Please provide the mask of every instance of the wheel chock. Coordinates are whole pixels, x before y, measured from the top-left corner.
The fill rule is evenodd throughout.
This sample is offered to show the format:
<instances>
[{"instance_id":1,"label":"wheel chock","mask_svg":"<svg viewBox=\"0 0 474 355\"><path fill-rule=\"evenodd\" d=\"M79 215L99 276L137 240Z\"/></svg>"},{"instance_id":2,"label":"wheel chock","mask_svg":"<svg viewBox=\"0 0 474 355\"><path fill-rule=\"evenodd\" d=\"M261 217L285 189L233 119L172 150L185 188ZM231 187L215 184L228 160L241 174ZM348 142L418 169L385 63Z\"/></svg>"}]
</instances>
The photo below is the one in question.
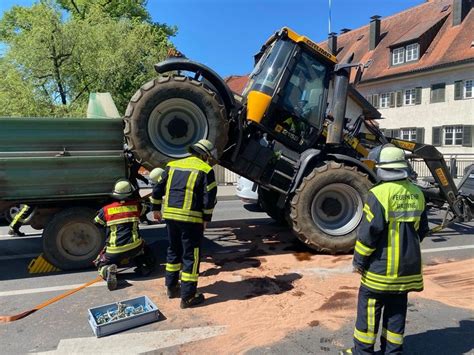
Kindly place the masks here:
<instances>
[{"instance_id":1,"label":"wheel chock","mask_svg":"<svg viewBox=\"0 0 474 355\"><path fill-rule=\"evenodd\" d=\"M61 271L61 270L53 265L48 261L44 258L43 254L41 254L36 258L35 258L29 263L28 267L28 271L30 274L45 273L56 272Z\"/></svg>"}]
</instances>

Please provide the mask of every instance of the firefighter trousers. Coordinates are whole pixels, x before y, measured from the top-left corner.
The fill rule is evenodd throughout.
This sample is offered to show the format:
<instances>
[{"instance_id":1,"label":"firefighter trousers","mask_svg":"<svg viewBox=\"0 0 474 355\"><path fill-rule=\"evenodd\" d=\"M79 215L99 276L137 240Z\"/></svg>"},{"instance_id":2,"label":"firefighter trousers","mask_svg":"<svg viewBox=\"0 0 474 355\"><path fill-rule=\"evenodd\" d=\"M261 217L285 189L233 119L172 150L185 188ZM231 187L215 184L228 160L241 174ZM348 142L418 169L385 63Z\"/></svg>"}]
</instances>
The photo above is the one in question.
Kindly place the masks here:
<instances>
[{"instance_id":1,"label":"firefighter trousers","mask_svg":"<svg viewBox=\"0 0 474 355\"><path fill-rule=\"evenodd\" d=\"M402 354L403 350L403 338L407 309L407 293L393 294L395 293L378 293L371 291L362 285L359 290L356 323L354 333L354 354L374 354L374 347L379 327L380 320L382 317L381 349L383 354Z\"/></svg>"},{"instance_id":2,"label":"firefighter trousers","mask_svg":"<svg viewBox=\"0 0 474 355\"><path fill-rule=\"evenodd\" d=\"M15 216L9 226L10 229L14 231L18 232L21 227L25 222L28 217L30 216L34 209L34 208L30 206L25 204L19 212Z\"/></svg>"},{"instance_id":3,"label":"firefighter trousers","mask_svg":"<svg viewBox=\"0 0 474 355\"><path fill-rule=\"evenodd\" d=\"M167 225L169 244L167 255L166 274L165 281L168 288L176 286L181 278L181 298L186 300L196 295L199 272L200 258L200 247L203 236L203 223L195 223L183 222L171 220L166 220Z\"/></svg>"}]
</instances>

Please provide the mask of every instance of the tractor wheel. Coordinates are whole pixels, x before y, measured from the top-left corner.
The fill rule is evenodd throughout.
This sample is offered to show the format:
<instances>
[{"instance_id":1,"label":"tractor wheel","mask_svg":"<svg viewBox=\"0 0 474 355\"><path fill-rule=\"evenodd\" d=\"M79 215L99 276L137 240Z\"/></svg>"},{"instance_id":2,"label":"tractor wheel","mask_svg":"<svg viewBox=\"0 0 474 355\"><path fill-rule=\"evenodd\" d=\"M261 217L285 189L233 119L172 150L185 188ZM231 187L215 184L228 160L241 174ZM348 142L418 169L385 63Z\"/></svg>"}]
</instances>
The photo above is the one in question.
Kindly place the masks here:
<instances>
[{"instance_id":1,"label":"tractor wheel","mask_svg":"<svg viewBox=\"0 0 474 355\"><path fill-rule=\"evenodd\" d=\"M357 229L363 217L363 205L372 184L368 179L367 175L360 172L354 167L349 167L335 162L331 162L326 165L315 169L305 178L297 190L291 202L291 217L293 230L298 238L316 250L331 253L349 252L354 247L357 234Z\"/></svg>"},{"instance_id":2,"label":"tractor wheel","mask_svg":"<svg viewBox=\"0 0 474 355\"><path fill-rule=\"evenodd\" d=\"M260 206L270 217L276 221L281 224L286 224L285 214L285 210L278 207L277 204L279 197L279 193L275 191L269 190L259 187L258 190L258 202Z\"/></svg>"},{"instance_id":3,"label":"tractor wheel","mask_svg":"<svg viewBox=\"0 0 474 355\"><path fill-rule=\"evenodd\" d=\"M221 155L228 139L228 122L226 118L226 112L219 96L214 92L204 87L202 83L187 77L177 76L163 76L146 83L133 96L127 108L125 115L125 134L129 148L134 152L139 162L147 169L165 165L169 161L185 157L189 155L187 147L201 139L207 139L215 145L218 157Z\"/></svg>"},{"instance_id":4,"label":"tractor wheel","mask_svg":"<svg viewBox=\"0 0 474 355\"><path fill-rule=\"evenodd\" d=\"M62 210L53 216L47 225L43 232L43 250L47 260L57 267L63 270L68 270L86 268L92 266L92 262L97 256L105 244L105 235L93 222L95 212L93 209L81 207L74 207Z\"/></svg>"}]
</instances>

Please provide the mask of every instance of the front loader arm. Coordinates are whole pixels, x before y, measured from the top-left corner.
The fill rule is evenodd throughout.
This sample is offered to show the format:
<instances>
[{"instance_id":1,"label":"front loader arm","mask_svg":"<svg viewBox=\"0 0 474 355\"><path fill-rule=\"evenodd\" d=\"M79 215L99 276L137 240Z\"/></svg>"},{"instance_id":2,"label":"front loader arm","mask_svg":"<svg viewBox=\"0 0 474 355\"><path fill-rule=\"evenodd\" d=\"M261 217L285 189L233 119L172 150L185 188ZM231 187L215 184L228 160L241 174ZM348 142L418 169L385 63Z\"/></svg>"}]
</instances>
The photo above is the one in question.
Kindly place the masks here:
<instances>
[{"instance_id":1,"label":"front loader arm","mask_svg":"<svg viewBox=\"0 0 474 355\"><path fill-rule=\"evenodd\" d=\"M464 197L460 195L446 164L442 154L432 145L424 144L387 137L388 141L398 147L408 151L412 152L413 156L423 159L439 187L439 197L440 197L447 202L455 216L456 221L466 222L472 219L470 203Z\"/></svg>"}]
</instances>

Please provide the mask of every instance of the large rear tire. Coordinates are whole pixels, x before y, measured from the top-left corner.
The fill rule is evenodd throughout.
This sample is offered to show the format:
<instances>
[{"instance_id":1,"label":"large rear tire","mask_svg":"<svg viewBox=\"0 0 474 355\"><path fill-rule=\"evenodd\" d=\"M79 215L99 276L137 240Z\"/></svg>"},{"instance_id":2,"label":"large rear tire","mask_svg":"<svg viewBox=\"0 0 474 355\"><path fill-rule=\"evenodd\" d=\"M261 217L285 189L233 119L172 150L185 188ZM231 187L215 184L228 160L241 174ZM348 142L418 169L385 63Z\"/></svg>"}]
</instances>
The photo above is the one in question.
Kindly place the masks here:
<instances>
[{"instance_id":1,"label":"large rear tire","mask_svg":"<svg viewBox=\"0 0 474 355\"><path fill-rule=\"evenodd\" d=\"M179 76L163 76L146 83L133 96L127 108L125 115L125 134L129 148L134 152L139 162L148 169L164 165L171 160L182 158L189 155L187 147L201 139L207 139L215 145L218 157L221 155L228 140L228 124L225 108L221 103L220 97L214 92L204 87L202 83L187 77Z\"/></svg>"},{"instance_id":2,"label":"large rear tire","mask_svg":"<svg viewBox=\"0 0 474 355\"><path fill-rule=\"evenodd\" d=\"M368 191L372 185L366 174L360 172L354 167L349 167L339 163L331 162L326 165L315 169L305 178L297 190L291 202L291 217L293 230L298 238L316 250L331 253L337 253L348 252L353 249L357 235L357 230L363 216L363 204L367 197Z\"/></svg>"},{"instance_id":3,"label":"large rear tire","mask_svg":"<svg viewBox=\"0 0 474 355\"><path fill-rule=\"evenodd\" d=\"M269 190L259 187L258 190L258 202L260 206L270 217L276 221L281 224L286 224L285 215L285 210L278 207L277 204L279 197L279 193L275 191Z\"/></svg>"},{"instance_id":4,"label":"large rear tire","mask_svg":"<svg viewBox=\"0 0 474 355\"><path fill-rule=\"evenodd\" d=\"M74 207L62 210L55 215L46 226L43 232L43 250L47 260L57 267L63 270L68 270L86 268L92 266L92 262L97 256L105 244L105 235L93 222L95 212L93 209L81 207Z\"/></svg>"}]
</instances>

